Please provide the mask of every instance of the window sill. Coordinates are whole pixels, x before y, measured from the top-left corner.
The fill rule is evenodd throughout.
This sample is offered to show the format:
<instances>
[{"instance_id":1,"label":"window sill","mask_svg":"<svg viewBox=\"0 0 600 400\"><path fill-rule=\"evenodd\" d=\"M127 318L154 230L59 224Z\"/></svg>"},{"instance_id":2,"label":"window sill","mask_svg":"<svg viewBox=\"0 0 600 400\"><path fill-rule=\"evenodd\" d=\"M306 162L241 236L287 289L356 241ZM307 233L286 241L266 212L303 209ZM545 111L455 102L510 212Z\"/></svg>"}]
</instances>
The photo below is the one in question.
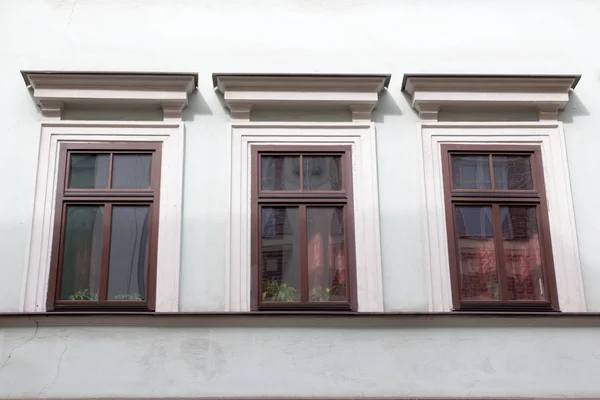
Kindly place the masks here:
<instances>
[{"instance_id":1,"label":"window sill","mask_svg":"<svg viewBox=\"0 0 600 400\"><path fill-rule=\"evenodd\" d=\"M553 312L474 312L470 311L431 313L425 312L390 312L376 313L307 311L269 311L236 313L232 312L174 313L134 312L70 312L29 313L0 313L0 327L15 326L133 326L145 327L168 326L213 326L234 327L255 326L278 327L284 326L293 327L368 327L372 328L387 327L428 327L491 326L542 326L546 327L559 326L569 327L600 326L600 313L592 312L579 313Z\"/></svg>"}]
</instances>

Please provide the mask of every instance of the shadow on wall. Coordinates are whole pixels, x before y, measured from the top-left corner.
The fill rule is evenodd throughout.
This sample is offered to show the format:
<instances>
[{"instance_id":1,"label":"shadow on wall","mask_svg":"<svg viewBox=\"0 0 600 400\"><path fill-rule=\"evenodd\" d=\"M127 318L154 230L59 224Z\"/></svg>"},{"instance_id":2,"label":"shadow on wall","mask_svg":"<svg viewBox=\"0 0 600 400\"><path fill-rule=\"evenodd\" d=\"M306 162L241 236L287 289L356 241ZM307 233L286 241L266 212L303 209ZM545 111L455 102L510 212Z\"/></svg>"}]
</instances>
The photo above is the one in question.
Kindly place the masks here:
<instances>
[{"instance_id":1,"label":"shadow on wall","mask_svg":"<svg viewBox=\"0 0 600 400\"><path fill-rule=\"evenodd\" d=\"M559 119L564 122L568 123L572 123L574 118L572 117L586 116L590 116L589 112L581 100L576 93L572 91L569 95L569 102L566 107L565 110L559 113Z\"/></svg>"},{"instance_id":2,"label":"shadow on wall","mask_svg":"<svg viewBox=\"0 0 600 400\"><path fill-rule=\"evenodd\" d=\"M189 95L188 100L188 105L183 111L183 121L193 121L195 115L213 115L213 114L208 104L203 97L198 89L196 89Z\"/></svg>"},{"instance_id":3,"label":"shadow on wall","mask_svg":"<svg viewBox=\"0 0 600 400\"><path fill-rule=\"evenodd\" d=\"M388 90L389 89L384 89L379 95L379 99L376 108L373 113L373 121L377 123L383 123L385 120L385 116L403 116L400 108Z\"/></svg>"}]
</instances>

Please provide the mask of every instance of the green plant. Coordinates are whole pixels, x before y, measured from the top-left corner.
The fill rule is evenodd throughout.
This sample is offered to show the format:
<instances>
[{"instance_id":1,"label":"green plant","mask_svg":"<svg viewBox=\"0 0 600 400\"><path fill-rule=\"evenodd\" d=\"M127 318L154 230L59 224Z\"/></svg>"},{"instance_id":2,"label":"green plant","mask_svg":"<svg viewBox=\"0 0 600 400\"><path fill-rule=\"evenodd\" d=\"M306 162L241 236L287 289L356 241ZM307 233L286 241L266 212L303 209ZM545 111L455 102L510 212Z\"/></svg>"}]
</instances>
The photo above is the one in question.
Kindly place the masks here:
<instances>
[{"instance_id":1,"label":"green plant","mask_svg":"<svg viewBox=\"0 0 600 400\"><path fill-rule=\"evenodd\" d=\"M311 301L320 302L328 301L332 301L332 296L338 295L339 292L342 287L343 286L338 284L324 289L319 287L315 289L315 292L311 296Z\"/></svg>"},{"instance_id":2,"label":"green plant","mask_svg":"<svg viewBox=\"0 0 600 400\"><path fill-rule=\"evenodd\" d=\"M68 300L82 301L97 300L97 293L94 294L89 291L89 289L86 289L82 291L78 291L69 296Z\"/></svg>"},{"instance_id":3,"label":"green plant","mask_svg":"<svg viewBox=\"0 0 600 400\"><path fill-rule=\"evenodd\" d=\"M125 293L127 294L122 294L114 296L113 300L143 300L141 295L138 293Z\"/></svg>"},{"instance_id":4,"label":"green plant","mask_svg":"<svg viewBox=\"0 0 600 400\"><path fill-rule=\"evenodd\" d=\"M281 284L274 280L264 283L263 286L262 300L265 301L290 302L297 301L299 300L299 296L296 288L285 283L281 283Z\"/></svg>"}]
</instances>

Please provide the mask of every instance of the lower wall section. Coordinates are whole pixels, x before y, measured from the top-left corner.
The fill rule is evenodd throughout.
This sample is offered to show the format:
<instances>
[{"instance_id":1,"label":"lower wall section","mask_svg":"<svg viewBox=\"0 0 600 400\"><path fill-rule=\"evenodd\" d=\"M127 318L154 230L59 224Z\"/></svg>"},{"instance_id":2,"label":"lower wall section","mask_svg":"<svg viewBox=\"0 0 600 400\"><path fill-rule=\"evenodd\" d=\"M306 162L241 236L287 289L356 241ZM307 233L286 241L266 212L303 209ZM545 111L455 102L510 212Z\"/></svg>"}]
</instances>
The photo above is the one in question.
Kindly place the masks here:
<instances>
[{"instance_id":1,"label":"lower wall section","mask_svg":"<svg viewBox=\"0 0 600 400\"><path fill-rule=\"evenodd\" d=\"M41 327L0 327L0 397L226 397L294 396L313 397L341 396L346 397L377 396L414 397L517 397L600 396L600 327L481 326L453 327L295 327L258 326L184 327Z\"/></svg>"}]
</instances>

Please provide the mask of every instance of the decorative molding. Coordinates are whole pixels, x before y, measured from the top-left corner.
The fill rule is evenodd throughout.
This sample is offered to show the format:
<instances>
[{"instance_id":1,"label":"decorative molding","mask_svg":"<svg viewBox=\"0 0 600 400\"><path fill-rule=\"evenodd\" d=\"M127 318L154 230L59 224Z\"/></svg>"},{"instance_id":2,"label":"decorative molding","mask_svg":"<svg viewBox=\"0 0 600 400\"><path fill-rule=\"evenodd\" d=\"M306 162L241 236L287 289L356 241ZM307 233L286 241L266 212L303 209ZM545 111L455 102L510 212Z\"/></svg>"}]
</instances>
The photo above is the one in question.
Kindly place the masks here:
<instances>
[{"instance_id":1,"label":"decorative molding","mask_svg":"<svg viewBox=\"0 0 600 400\"><path fill-rule=\"evenodd\" d=\"M60 118L63 109L67 107L90 105L96 108L121 106L142 107L158 107L162 109L165 119L181 119L183 109L188 105L188 97L197 85L197 74L161 73L144 73L72 72L32 71L21 71L27 86L33 88L33 97L40 108L43 116L51 118Z\"/></svg>"},{"instance_id":2,"label":"decorative molding","mask_svg":"<svg viewBox=\"0 0 600 400\"><path fill-rule=\"evenodd\" d=\"M230 207L227 240L230 246L226 262L226 311L237 312L250 311L251 267L250 207L251 201L251 146L259 144L300 144L304 145L343 144L352 146L354 205L358 301L358 312L383 311L383 304L378 189L376 176L377 172L375 135L374 123L369 122L317 123L274 122L274 123L240 122L231 124L230 183Z\"/></svg>"},{"instance_id":3,"label":"decorative molding","mask_svg":"<svg viewBox=\"0 0 600 400\"><path fill-rule=\"evenodd\" d=\"M556 120L558 111L564 109L569 99L569 92L574 89L581 76L577 75L423 75L409 74L404 77L402 89L412 97L412 108L418 111L421 120L437 120L438 111L446 107L456 109L505 108L526 107L538 109L540 120Z\"/></svg>"},{"instance_id":4,"label":"decorative molding","mask_svg":"<svg viewBox=\"0 0 600 400\"><path fill-rule=\"evenodd\" d=\"M38 158L38 164L32 220L26 250L21 303L21 311L30 312L45 312L52 244L52 235L56 196L59 146L61 142L162 141L161 189L160 194L156 307L156 312L177 312L179 303L179 289L183 186L184 138L184 125L180 120L177 124L173 122L83 121L44 121L41 125L41 137Z\"/></svg>"},{"instance_id":5,"label":"decorative molding","mask_svg":"<svg viewBox=\"0 0 600 400\"><path fill-rule=\"evenodd\" d=\"M232 119L249 121L252 109L257 107L274 109L305 108L327 107L333 109L346 109L350 111L353 121L370 121L372 112L378 101L378 95L389 83L391 75L324 75L320 74L308 75L291 75L278 74L274 75L258 74L213 74L213 84L223 94L226 106L230 110Z\"/></svg>"},{"instance_id":6,"label":"decorative molding","mask_svg":"<svg viewBox=\"0 0 600 400\"><path fill-rule=\"evenodd\" d=\"M429 280L428 294L430 311L436 312L452 310L452 304L442 172L441 144L450 143L479 144L507 144L540 145L542 152L543 171L547 197L549 222L560 310L564 312L586 312L586 307L572 199L563 126L561 121L551 122L525 122L521 123L509 122L422 122L417 125L420 135L420 150L422 185L422 207L425 212L424 224L425 264Z\"/></svg>"}]
</instances>

